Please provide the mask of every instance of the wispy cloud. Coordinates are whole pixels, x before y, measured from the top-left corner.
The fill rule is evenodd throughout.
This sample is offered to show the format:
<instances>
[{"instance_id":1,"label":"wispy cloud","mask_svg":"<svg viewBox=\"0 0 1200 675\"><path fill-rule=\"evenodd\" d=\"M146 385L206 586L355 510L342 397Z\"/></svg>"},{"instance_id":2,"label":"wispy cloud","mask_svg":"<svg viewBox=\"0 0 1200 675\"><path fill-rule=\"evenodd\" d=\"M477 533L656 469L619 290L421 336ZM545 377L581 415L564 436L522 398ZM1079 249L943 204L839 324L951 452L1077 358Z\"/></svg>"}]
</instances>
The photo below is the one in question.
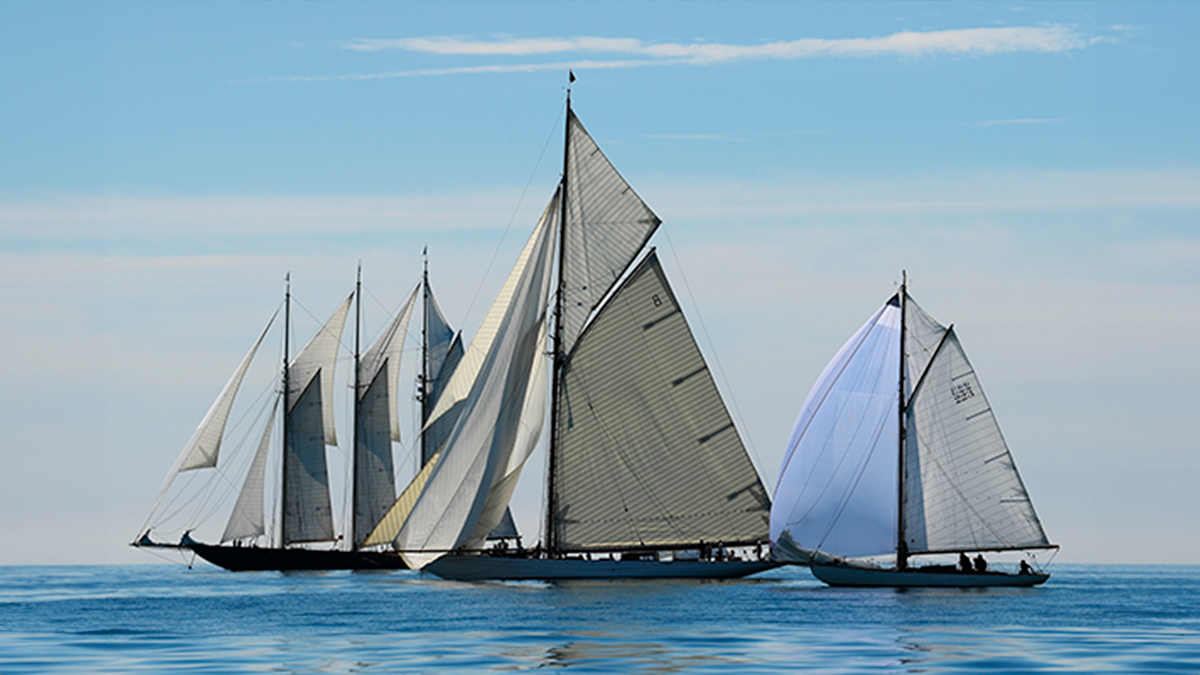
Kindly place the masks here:
<instances>
[{"instance_id":1,"label":"wispy cloud","mask_svg":"<svg viewBox=\"0 0 1200 675\"><path fill-rule=\"evenodd\" d=\"M555 54L616 54L654 59L664 59L700 65L747 59L770 59L779 60L821 57L922 56L945 55L985 55L1020 52L1063 52L1082 48L1089 43L1085 37L1064 25L982 28L935 31L904 31L880 37L827 39L809 38L752 45L699 42L689 43L649 43L633 38L580 37L564 38L521 38L503 37L486 40L456 37L429 37L390 39L360 39L344 45L348 49L363 51L395 50L449 56L537 56Z\"/></svg>"},{"instance_id":2,"label":"wispy cloud","mask_svg":"<svg viewBox=\"0 0 1200 675\"><path fill-rule=\"evenodd\" d=\"M1000 126L1023 125L1033 125L1056 124L1066 122L1065 118L1017 118L1015 119L993 120L988 120L977 122L971 125L975 127L989 127Z\"/></svg>"}]
</instances>

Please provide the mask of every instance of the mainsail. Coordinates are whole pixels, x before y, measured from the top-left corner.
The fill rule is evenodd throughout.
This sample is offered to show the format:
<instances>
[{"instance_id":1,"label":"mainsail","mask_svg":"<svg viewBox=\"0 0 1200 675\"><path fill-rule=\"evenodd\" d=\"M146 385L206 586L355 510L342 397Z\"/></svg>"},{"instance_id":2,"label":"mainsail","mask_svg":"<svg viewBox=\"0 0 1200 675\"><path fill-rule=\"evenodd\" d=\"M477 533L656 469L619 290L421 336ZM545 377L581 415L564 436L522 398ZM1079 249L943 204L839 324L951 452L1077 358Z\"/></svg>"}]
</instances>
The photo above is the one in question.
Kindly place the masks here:
<instances>
[{"instance_id":1,"label":"mainsail","mask_svg":"<svg viewBox=\"0 0 1200 675\"><path fill-rule=\"evenodd\" d=\"M336 435L334 427L333 384L338 346L353 296L352 293L289 365L286 397L287 415L285 419L283 469L283 544L331 540L335 537L330 500L325 446L336 444Z\"/></svg>"},{"instance_id":2,"label":"mainsail","mask_svg":"<svg viewBox=\"0 0 1200 675\"><path fill-rule=\"evenodd\" d=\"M359 546L396 500L392 442L401 440L396 405L398 401L398 376L404 340L419 288L414 289L402 309L383 333L359 360L357 378L359 390L356 398L355 419L355 444L353 466L353 542Z\"/></svg>"},{"instance_id":3,"label":"mainsail","mask_svg":"<svg viewBox=\"0 0 1200 675\"><path fill-rule=\"evenodd\" d=\"M951 327L915 387L908 409L905 485L905 534L909 553L946 551L1020 549L1050 546L988 401L954 331Z\"/></svg>"},{"instance_id":4,"label":"mainsail","mask_svg":"<svg viewBox=\"0 0 1200 675\"><path fill-rule=\"evenodd\" d=\"M700 541L742 543L758 540L766 534L770 503L653 250L625 280L580 336L562 371L563 384L559 391L558 442L554 479L557 510L553 518L559 550L595 550L693 545Z\"/></svg>"}]
</instances>

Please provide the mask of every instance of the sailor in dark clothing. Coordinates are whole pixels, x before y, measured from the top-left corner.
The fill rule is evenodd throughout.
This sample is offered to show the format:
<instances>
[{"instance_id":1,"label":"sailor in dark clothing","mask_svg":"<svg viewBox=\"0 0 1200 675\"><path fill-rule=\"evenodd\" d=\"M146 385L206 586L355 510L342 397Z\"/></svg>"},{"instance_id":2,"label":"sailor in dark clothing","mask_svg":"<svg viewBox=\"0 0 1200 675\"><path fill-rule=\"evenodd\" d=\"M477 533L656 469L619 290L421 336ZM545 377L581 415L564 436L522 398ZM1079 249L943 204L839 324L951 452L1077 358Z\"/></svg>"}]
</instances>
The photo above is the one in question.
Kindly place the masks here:
<instances>
[{"instance_id":1,"label":"sailor in dark clothing","mask_svg":"<svg viewBox=\"0 0 1200 675\"><path fill-rule=\"evenodd\" d=\"M959 570L963 572L968 572L972 571L972 565L970 560L965 553L960 552L958 562Z\"/></svg>"},{"instance_id":2,"label":"sailor in dark clothing","mask_svg":"<svg viewBox=\"0 0 1200 675\"><path fill-rule=\"evenodd\" d=\"M1026 560L1021 560L1019 568L1019 573L1022 575L1027 575L1034 574L1030 566Z\"/></svg>"},{"instance_id":3,"label":"sailor in dark clothing","mask_svg":"<svg viewBox=\"0 0 1200 675\"><path fill-rule=\"evenodd\" d=\"M987 563L982 554L978 554L974 559L974 568L976 572L985 572L987 569Z\"/></svg>"}]
</instances>

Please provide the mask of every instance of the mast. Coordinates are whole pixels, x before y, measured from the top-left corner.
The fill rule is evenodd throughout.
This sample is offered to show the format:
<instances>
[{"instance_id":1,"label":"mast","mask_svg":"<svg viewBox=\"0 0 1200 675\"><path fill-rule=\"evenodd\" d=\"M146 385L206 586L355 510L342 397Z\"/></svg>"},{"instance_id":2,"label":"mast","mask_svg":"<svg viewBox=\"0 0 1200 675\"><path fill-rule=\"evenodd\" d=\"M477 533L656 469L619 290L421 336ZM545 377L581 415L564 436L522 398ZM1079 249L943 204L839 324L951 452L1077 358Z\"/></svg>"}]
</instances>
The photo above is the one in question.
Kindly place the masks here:
<instances>
[{"instance_id":1,"label":"mast","mask_svg":"<svg viewBox=\"0 0 1200 675\"><path fill-rule=\"evenodd\" d=\"M357 489L357 474L360 469L357 461L361 405L360 359L361 355L360 345L361 327L361 261L359 261L356 278L355 297L356 311L355 326L354 365L354 400L353 415L354 419L351 443L351 448L350 513L351 518L348 538L351 550L357 549L359 544L356 540L357 526L357 502L358 498Z\"/></svg>"},{"instance_id":2,"label":"mast","mask_svg":"<svg viewBox=\"0 0 1200 675\"><path fill-rule=\"evenodd\" d=\"M428 350L428 320L429 296L427 245L423 251L423 271L422 294L423 303L422 316L421 347L420 403L421 407L421 467L429 458L426 438L423 427L429 415Z\"/></svg>"},{"instance_id":3,"label":"mast","mask_svg":"<svg viewBox=\"0 0 1200 675\"><path fill-rule=\"evenodd\" d=\"M898 490L896 568L902 570L907 568L908 551L906 541L905 520L906 428L905 373L905 346L907 287L906 271L902 271L902 282L899 293L901 318L900 325L898 406Z\"/></svg>"},{"instance_id":4,"label":"mast","mask_svg":"<svg viewBox=\"0 0 1200 675\"><path fill-rule=\"evenodd\" d=\"M288 396L289 388L290 332L290 271L286 274L283 365L282 376L283 450L281 457L280 491L279 530L279 548L286 548L286 543L286 482L288 454L288 446L291 434L290 416Z\"/></svg>"},{"instance_id":5,"label":"mast","mask_svg":"<svg viewBox=\"0 0 1200 675\"><path fill-rule=\"evenodd\" d=\"M570 145L570 124L572 116L570 85L567 90L562 179L560 183L560 210L558 239L558 274L554 313L555 326L552 356L550 434L548 448L548 463L546 513L546 549L548 557L557 557L558 542L555 528L556 494L555 478L558 437L558 404L562 365L562 320L563 298L565 288L564 275L565 226L567 215L567 200L568 168ZM569 77L572 83L575 79L572 72Z\"/></svg>"}]
</instances>

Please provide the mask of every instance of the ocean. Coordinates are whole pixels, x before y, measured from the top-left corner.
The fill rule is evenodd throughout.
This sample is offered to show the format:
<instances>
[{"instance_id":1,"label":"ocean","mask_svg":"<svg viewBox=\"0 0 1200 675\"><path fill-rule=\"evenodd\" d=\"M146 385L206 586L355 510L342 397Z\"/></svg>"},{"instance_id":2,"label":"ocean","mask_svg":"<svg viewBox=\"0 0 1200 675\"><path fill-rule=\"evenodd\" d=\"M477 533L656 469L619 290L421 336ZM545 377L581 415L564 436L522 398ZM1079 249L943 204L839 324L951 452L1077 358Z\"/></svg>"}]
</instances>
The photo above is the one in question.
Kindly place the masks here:
<instances>
[{"instance_id":1,"label":"ocean","mask_svg":"<svg viewBox=\"0 0 1200 675\"><path fill-rule=\"evenodd\" d=\"M325 673L465 671L517 671L556 667L578 672L1034 673L1200 673L1200 566L1053 565L1050 582L1036 589L932 590L831 589L818 583L805 568L784 568L740 581L678 582L453 583L410 572L230 573L199 562L192 570L182 565L0 567L0 673L247 673L254 672Z\"/></svg>"}]
</instances>

